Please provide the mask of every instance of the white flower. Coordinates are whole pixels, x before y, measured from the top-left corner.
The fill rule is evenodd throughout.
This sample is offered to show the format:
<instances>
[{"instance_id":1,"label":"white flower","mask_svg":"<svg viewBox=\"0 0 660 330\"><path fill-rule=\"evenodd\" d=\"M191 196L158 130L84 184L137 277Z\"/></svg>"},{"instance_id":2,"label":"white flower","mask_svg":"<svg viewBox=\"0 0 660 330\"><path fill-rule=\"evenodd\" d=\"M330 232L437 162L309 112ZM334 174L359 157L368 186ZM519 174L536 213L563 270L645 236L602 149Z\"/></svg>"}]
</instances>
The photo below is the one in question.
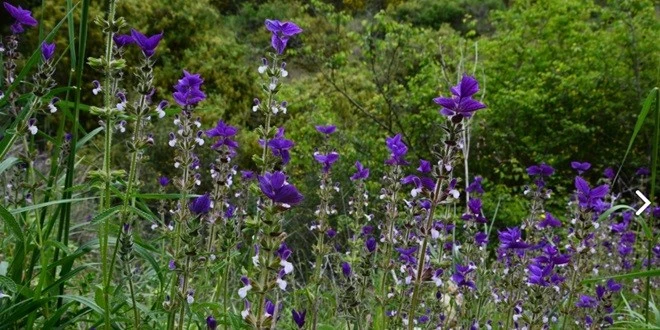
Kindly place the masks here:
<instances>
[{"instance_id":1,"label":"white flower","mask_svg":"<svg viewBox=\"0 0 660 330\"><path fill-rule=\"evenodd\" d=\"M243 287L238 290L238 294L240 298L244 298L248 295L247 294L252 288L251 284L249 284Z\"/></svg>"},{"instance_id":2,"label":"white flower","mask_svg":"<svg viewBox=\"0 0 660 330\"><path fill-rule=\"evenodd\" d=\"M290 274L293 270L294 269L293 264L285 260L281 260L280 263L280 264L284 269L285 274Z\"/></svg>"},{"instance_id":3,"label":"white flower","mask_svg":"<svg viewBox=\"0 0 660 330\"><path fill-rule=\"evenodd\" d=\"M252 257L252 262L255 267L258 267L259 265L259 255L256 255Z\"/></svg>"},{"instance_id":4,"label":"white flower","mask_svg":"<svg viewBox=\"0 0 660 330\"><path fill-rule=\"evenodd\" d=\"M196 139L195 137L195 142L199 145L201 146L204 145L204 141L201 137L197 137Z\"/></svg>"},{"instance_id":5,"label":"white flower","mask_svg":"<svg viewBox=\"0 0 660 330\"><path fill-rule=\"evenodd\" d=\"M265 73L268 68L268 66L267 65L263 65L258 67L258 72L261 74Z\"/></svg>"},{"instance_id":6,"label":"white flower","mask_svg":"<svg viewBox=\"0 0 660 330\"><path fill-rule=\"evenodd\" d=\"M252 107L252 111L254 112L257 112L259 108L259 105L255 105Z\"/></svg>"},{"instance_id":7,"label":"white flower","mask_svg":"<svg viewBox=\"0 0 660 330\"><path fill-rule=\"evenodd\" d=\"M243 319L246 319L247 317L250 313L249 309L244 309L246 310L241 311L241 315Z\"/></svg>"},{"instance_id":8,"label":"white flower","mask_svg":"<svg viewBox=\"0 0 660 330\"><path fill-rule=\"evenodd\" d=\"M280 278L277 278L276 282L281 290L285 291L287 286L287 282Z\"/></svg>"},{"instance_id":9,"label":"white flower","mask_svg":"<svg viewBox=\"0 0 660 330\"><path fill-rule=\"evenodd\" d=\"M193 296L189 294L187 297L187 299L186 299L188 304L190 304L194 303L195 300Z\"/></svg>"},{"instance_id":10,"label":"white flower","mask_svg":"<svg viewBox=\"0 0 660 330\"><path fill-rule=\"evenodd\" d=\"M48 104L48 107L50 111L50 113L54 113L58 110L53 103L49 103L51 104Z\"/></svg>"},{"instance_id":11,"label":"white flower","mask_svg":"<svg viewBox=\"0 0 660 330\"><path fill-rule=\"evenodd\" d=\"M170 139L168 143L168 144L170 147L174 147L176 144L177 140L175 139Z\"/></svg>"},{"instance_id":12,"label":"white flower","mask_svg":"<svg viewBox=\"0 0 660 330\"><path fill-rule=\"evenodd\" d=\"M38 131L38 128L35 126L29 126L28 129L30 131L31 135L36 135Z\"/></svg>"},{"instance_id":13,"label":"white flower","mask_svg":"<svg viewBox=\"0 0 660 330\"><path fill-rule=\"evenodd\" d=\"M166 113L159 107L156 109L157 115L158 113L158 118L162 118L165 117Z\"/></svg>"}]
</instances>

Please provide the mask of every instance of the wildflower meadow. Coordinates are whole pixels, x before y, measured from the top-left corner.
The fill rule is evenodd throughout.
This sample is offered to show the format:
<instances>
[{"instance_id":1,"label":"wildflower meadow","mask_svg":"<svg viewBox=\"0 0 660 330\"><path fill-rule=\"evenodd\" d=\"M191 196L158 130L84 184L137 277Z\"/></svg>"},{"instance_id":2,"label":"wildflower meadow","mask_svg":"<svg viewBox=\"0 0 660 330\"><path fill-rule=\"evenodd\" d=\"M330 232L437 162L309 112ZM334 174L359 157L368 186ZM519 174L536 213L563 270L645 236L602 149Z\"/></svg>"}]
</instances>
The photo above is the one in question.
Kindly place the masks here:
<instances>
[{"instance_id":1,"label":"wildflower meadow","mask_svg":"<svg viewBox=\"0 0 660 330\"><path fill-rule=\"evenodd\" d=\"M660 91L658 87L658 5L641 1L605 2L551 1L541 7L525 2L425 1L378 1L238 2L136 1L132 0L16 2L2 1L0 57L0 230L0 329L660 329L660 282L659 201ZM553 41L515 43L545 26L568 35ZM525 56L554 45L562 49ZM493 16L477 15L481 7ZM458 19L442 18L456 11Z\"/></svg>"}]
</instances>

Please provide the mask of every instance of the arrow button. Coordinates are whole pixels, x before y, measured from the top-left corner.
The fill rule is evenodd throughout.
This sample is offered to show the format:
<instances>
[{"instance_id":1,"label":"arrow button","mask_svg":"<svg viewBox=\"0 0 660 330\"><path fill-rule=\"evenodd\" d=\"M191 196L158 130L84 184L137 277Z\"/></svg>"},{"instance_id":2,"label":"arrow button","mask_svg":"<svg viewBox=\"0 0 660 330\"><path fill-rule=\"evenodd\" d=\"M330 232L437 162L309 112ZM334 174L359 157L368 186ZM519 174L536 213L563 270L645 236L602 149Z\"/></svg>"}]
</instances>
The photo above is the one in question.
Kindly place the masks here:
<instances>
[{"instance_id":1,"label":"arrow button","mask_svg":"<svg viewBox=\"0 0 660 330\"><path fill-rule=\"evenodd\" d=\"M641 214L650 206L651 202L643 193L638 190L635 191L636 195L645 203L636 211L636 215L639 216Z\"/></svg>"}]
</instances>

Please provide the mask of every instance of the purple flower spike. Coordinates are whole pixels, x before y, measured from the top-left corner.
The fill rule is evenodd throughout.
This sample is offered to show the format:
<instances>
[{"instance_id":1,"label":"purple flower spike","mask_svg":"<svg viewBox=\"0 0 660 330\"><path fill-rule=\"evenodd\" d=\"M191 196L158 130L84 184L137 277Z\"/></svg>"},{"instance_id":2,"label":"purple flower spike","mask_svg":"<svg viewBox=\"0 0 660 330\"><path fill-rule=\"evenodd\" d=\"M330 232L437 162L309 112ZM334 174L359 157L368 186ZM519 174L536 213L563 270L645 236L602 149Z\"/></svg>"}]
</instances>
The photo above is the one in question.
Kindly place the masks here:
<instances>
[{"instance_id":1,"label":"purple flower spike","mask_svg":"<svg viewBox=\"0 0 660 330\"><path fill-rule=\"evenodd\" d=\"M324 125L326 126L318 125L320 126L315 126L316 130L321 133L324 134L328 135L333 134L336 130L336 126L334 125Z\"/></svg>"},{"instance_id":2,"label":"purple flower spike","mask_svg":"<svg viewBox=\"0 0 660 330\"><path fill-rule=\"evenodd\" d=\"M163 36L163 32L148 37L145 35L134 29L131 29L131 35L136 44L139 46L146 58L152 57L154 55L156 47L157 47Z\"/></svg>"},{"instance_id":3,"label":"purple flower spike","mask_svg":"<svg viewBox=\"0 0 660 330\"><path fill-rule=\"evenodd\" d=\"M277 203L283 204L284 207L289 207L297 204L302 201L303 197L294 186L286 182L286 177L284 173L278 171L271 173L266 172L263 176L258 177L260 189L266 196L274 202Z\"/></svg>"},{"instance_id":4,"label":"purple flower spike","mask_svg":"<svg viewBox=\"0 0 660 330\"><path fill-rule=\"evenodd\" d=\"M211 207L211 202L210 195L207 193L198 197L191 203L189 207L191 211L195 214L199 215L203 214L208 213Z\"/></svg>"},{"instance_id":5,"label":"purple flower spike","mask_svg":"<svg viewBox=\"0 0 660 330\"><path fill-rule=\"evenodd\" d=\"M587 162L580 162L574 161L572 162L571 163L571 167L578 172L579 176L580 175L585 172L591 168L591 164Z\"/></svg>"},{"instance_id":6,"label":"purple flower spike","mask_svg":"<svg viewBox=\"0 0 660 330\"><path fill-rule=\"evenodd\" d=\"M293 36L302 32L302 29L292 22L281 22L277 20L272 20L266 19L265 24L266 28L272 33L271 44L274 49L279 53L277 54L282 54L286 48L289 38Z\"/></svg>"},{"instance_id":7,"label":"purple flower spike","mask_svg":"<svg viewBox=\"0 0 660 330\"><path fill-rule=\"evenodd\" d=\"M339 159L339 155L338 153L333 151L327 154L314 153L314 157L317 162L321 163L323 166L323 171L324 173L328 173L331 169L332 165Z\"/></svg>"},{"instance_id":8,"label":"purple flower spike","mask_svg":"<svg viewBox=\"0 0 660 330\"><path fill-rule=\"evenodd\" d=\"M184 76L178 81L177 85L174 86L175 90L173 97L177 103L183 107L195 105L205 99L206 99L206 94L200 89L202 84L204 81L199 74L192 74L185 70L183 70Z\"/></svg>"},{"instance_id":9,"label":"purple flower spike","mask_svg":"<svg viewBox=\"0 0 660 330\"><path fill-rule=\"evenodd\" d=\"M302 310L301 312L297 312L297 311L292 309L292 317L294 321L298 327L298 329L302 329L304 327L306 314L306 310Z\"/></svg>"},{"instance_id":10,"label":"purple flower spike","mask_svg":"<svg viewBox=\"0 0 660 330\"><path fill-rule=\"evenodd\" d=\"M440 111L441 114L448 117L452 117L455 115L460 115L464 117L471 117L473 113L478 110L486 108L486 106L480 102L473 99L471 97L479 91L479 84L473 76L464 75L461 81L458 85L452 87L450 92L454 95L450 98L444 97L439 97L432 100L443 108Z\"/></svg>"},{"instance_id":11,"label":"purple flower spike","mask_svg":"<svg viewBox=\"0 0 660 330\"><path fill-rule=\"evenodd\" d=\"M561 227L561 221L553 216L552 215L551 213L547 212L546 211L545 216L545 217L538 225L539 228L544 228L553 227L551 228Z\"/></svg>"},{"instance_id":12,"label":"purple flower spike","mask_svg":"<svg viewBox=\"0 0 660 330\"><path fill-rule=\"evenodd\" d=\"M10 28L13 34L19 34L25 31L24 30L23 25L33 27L38 24L37 20L32 17L31 11L24 9L19 6L15 7L7 2L4 2L4 7L11 16L15 19L15 23L11 25Z\"/></svg>"},{"instance_id":13,"label":"purple flower spike","mask_svg":"<svg viewBox=\"0 0 660 330\"><path fill-rule=\"evenodd\" d=\"M43 42L41 46L41 48L42 58L44 62L48 62L53 56L54 55L56 46L55 43L50 43Z\"/></svg>"},{"instance_id":14,"label":"purple flower spike","mask_svg":"<svg viewBox=\"0 0 660 330\"><path fill-rule=\"evenodd\" d=\"M208 316L206 320L208 330L216 330L217 328L217 320L212 316Z\"/></svg>"},{"instance_id":15,"label":"purple flower spike","mask_svg":"<svg viewBox=\"0 0 660 330\"><path fill-rule=\"evenodd\" d=\"M407 165L409 164L404 158L408 151L408 147L402 142L402 138L401 134L398 134L393 137L386 139L386 145L390 152L390 158L386 162L387 165Z\"/></svg>"},{"instance_id":16,"label":"purple flower spike","mask_svg":"<svg viewBox=\"0 0 660 330\"><path fill-rule=\"evenodd\" d=\"M356 169L356 172L349 178L354 181L367 179L369 176L369 169L364 167L359 161L356 161L355 165Z\"/></svg>"}]
</instances>

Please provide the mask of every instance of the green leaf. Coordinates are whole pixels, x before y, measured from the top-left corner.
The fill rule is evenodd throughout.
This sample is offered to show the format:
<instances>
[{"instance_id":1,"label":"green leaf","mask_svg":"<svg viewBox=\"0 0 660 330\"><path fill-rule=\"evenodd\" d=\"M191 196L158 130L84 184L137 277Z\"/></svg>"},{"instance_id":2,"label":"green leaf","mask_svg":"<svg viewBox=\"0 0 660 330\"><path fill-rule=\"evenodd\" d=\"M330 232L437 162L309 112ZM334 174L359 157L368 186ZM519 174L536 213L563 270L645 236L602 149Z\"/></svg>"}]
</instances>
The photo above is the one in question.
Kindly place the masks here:
<instances>
[{"instance_id":1,"label":"green leaf","mask_svg":"<svg viewBox=\"0 0 660 330\"><path fill-rule=\"evenodd\" d=\"M586 284L599 282L604 280L611 279L632 279L646 277L653 277L660 276L660 269L649 270L643 271L624 274L608 276L583 280L582 283Z\"/></svg>"},{"instance_id":2,"label":"green leaf","mask_svg":"<svg viewBox=\"0 0 660 330\"><path fill-rule=\"evenodd\" d=\"M18 160L16 157L9 157L0 163L0 174L1 174L19 161Z\"/></svg>"},{"instance_id":3,"label":"green leaf","mask_svg":"<svg viewBox=\"0 0 660 330\"><path fill-rule=\"evenodd\" d=\"M619 175L625 162L627 157L631 150L636 138L644 123L651 109L651 105L653 104L655 94L659 88L656 87L650 92L645 101L643 105L642 110L639 115L636 123L626 151L620 165L613 182L615 182Z\"/></svg>"},{"instance_id":4,"label":"green leaf","mask_svg":"<svg viewBox=\"0 0 660 330\"><path fill-rule=\"evenodd\" d=\"M43 203L15 209L12 209L11 212L13 214L18 214L34 210L53 205L61 204L66 203L83 201L88 200L97 199L100 197L85 197L83 198L79 198L65 199Z\"/></svg>"},{"instance_id":5,"label":"green leaf","mask_svg":"<svg viewBox=\"0 0 660 330\"><path fill-rule=\"evenodd\" d=\"M65 299L63 300L75 301L91 309L95 312L102 316L103 312L103 309L97 305L94 301L86 297L70 295L61 295L56 297L61 298Z\"/></svg>"},{"instance_id":6,"label":"green leaf","mask_svg":"<svg viewBox=\"0 0 660 330\"><path fill-rule=\"evenodd\" d=\"M10 292L16 292L17 290L17 286L15 282L11 279L5 276L1 275L0 276L0 285Z\"/></svg>"},{"instance_id":7,"label":"green leaf","mask_svg":"<svg viewBox=\"0 0 660 330\"><path fill-rule=\"evenodd\" d=\"M0 205L0 216L7 227L18 240L19 242L23 242L25 239L22 229L18 222L17 222L13 216L4 206Z\"/></svg>"}]
</instances>

